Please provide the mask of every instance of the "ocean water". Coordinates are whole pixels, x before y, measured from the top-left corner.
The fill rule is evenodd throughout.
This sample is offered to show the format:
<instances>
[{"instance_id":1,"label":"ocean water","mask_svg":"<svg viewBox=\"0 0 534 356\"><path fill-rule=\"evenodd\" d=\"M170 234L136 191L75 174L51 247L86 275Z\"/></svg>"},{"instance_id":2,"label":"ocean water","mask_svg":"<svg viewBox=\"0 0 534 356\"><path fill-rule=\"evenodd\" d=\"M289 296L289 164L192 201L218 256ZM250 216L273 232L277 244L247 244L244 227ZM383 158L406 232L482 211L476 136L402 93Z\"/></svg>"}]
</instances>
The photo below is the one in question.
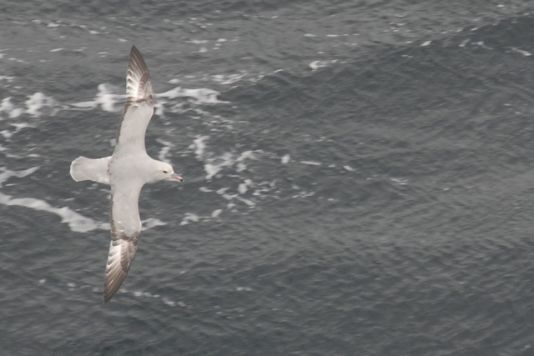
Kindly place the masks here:
<instances>
[{"instance_id":1,"label":"ocean water","mask_svg":"<svg viewBox=\"0 0 534 356\"><path fill-rule=\"evenodd\" d=\"M226 1L187 2L53 1L38 3L2 1L0 26L0 355L534 355L534 12L528 1L408 1ZM122 288L109 304L101 302L109 241L108 188L88 182L74 183L68 173L70 161L80 155L99 157L111 154L124 100L127 57L133 43L144 53L158 97L157 113L147 132L147 148L153 157L171 162L185 178L185 184L160 183L144 187L140 203L144 227L137 256Z\"/></svg>"}]
</instances>

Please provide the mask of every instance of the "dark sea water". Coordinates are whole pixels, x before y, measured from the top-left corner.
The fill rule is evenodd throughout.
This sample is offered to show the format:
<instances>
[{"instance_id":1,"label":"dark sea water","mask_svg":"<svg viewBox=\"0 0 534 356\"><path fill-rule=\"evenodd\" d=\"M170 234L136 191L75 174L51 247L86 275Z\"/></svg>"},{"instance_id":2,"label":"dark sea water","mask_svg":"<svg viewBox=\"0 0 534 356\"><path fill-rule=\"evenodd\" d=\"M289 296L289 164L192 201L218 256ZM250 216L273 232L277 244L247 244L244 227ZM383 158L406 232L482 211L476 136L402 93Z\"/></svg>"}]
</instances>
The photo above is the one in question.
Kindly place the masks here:
<instances>
[{"instance_id":1,"label":"dark sea water","mask_svg":"<svg viewBox=\"0 0 534 356\"><path fill-rule=\"evenodd\" d=\"M229 0L225 1L93 1L1 2L0 24L0 355L534 355L534 14L532 1L453 0L259 1ZM187 181L182 185L160 183L144 187L140 203L144 229L136 258L121 291L107 304L103 304L104 269L109 245L108 191L105 186L70 179L69 162L79 155L98 157L111 154L124 99L127 56L133 43L144 53L158 97L157 113L146 135L150 155L171 162Z\"/></svg>"}]
</instances>

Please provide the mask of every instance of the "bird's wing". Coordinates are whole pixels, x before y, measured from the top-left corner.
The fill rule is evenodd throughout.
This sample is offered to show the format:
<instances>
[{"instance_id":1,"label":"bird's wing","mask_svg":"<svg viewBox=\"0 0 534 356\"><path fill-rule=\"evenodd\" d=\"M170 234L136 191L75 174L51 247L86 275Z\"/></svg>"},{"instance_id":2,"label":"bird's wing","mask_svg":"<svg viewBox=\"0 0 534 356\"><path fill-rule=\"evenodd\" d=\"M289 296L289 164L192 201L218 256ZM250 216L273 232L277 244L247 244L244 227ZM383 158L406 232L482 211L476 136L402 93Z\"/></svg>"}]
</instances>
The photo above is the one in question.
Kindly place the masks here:
<instances>
[{"instance_id":1,"label":"bird's wing","mask_svg":"<svg viewBox=\"0 0 534 356\"><path fill-rule=\"evenodd\" d=\"M139 213L138 203L139 197L143 184L135 180L127 182L112 182L111 239L106 269L106 278L104 292L104 298L105 302L109 301L119 288L126 277L135 255L141 229L141 223Z\"/></svg>"},{"instance_id":2,"label":"bird's wing","mask_svg":"<svg viewBox=\"0 0 534 356\"><path fill-rule=\"evenodd\" d=\"M147 127L154 112L155 99L153 92L148 68L141 54L134 45L131 50L127 74L127 100L124 110L118 139L118 143L115 149L115 154L124 151L131 153L140 150L145 151L145 134Z\"/></svg>"}]
</instances>

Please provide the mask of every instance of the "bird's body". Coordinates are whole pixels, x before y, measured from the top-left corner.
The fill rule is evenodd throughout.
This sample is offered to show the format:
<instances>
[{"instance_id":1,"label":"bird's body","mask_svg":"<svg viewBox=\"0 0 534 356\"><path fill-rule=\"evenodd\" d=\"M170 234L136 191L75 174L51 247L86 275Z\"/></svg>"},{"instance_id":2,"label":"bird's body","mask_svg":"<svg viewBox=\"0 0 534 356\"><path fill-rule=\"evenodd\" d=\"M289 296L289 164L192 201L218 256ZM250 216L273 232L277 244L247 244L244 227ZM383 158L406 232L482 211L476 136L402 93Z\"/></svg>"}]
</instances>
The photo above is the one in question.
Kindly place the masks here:
<instances>
[{"instance_id":1,"label":"bird's body","mask_svg":"<svg viewBox=\"0 0 534 356\"><path fill-rule=\"evenodd\" d=\"M104 298L106 302L115 294L126 277L136 252L138 241L142 226L138 206L139 195L144 184L165 180L183 181L181 176L175 174L171 165L165 162L154 160L146 153L145 144L145 133L154 111L155 101L150 80L148 69L140 53L136 48L132 46L127 76L127 90L128 98L124 109L123 118L116 146L112 156L95 159L79 157L71 163L70 174L75 181L89 180L110 185L112 198L111 221L111 240L106 271L106 281L104 291Z\"/></svg>"}]
</instances>

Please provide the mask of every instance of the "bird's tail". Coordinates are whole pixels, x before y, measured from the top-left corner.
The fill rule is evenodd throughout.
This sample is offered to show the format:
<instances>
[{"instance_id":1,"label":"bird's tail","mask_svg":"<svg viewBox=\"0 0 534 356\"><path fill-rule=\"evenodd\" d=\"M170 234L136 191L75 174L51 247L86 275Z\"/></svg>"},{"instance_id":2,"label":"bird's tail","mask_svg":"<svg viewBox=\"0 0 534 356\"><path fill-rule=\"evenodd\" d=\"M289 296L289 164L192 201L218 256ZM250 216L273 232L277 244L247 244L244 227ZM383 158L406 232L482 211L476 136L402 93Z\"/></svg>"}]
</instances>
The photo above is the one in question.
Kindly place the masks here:
<instances>
[{"instance_id":1,"label":"bird's tail","mask_svg":"<svg viewBox=\"0 0 534 356\"><path fill-rule=\"evenodd\" d=\"M100 183L109 184L109 175L108 168L111 156L96 159L92 159L85 157L81 156L72 161L70 168L70 174L73 179L77 182L81 181L88 180L94 181Z\"/></svg>"}]
</instances>

